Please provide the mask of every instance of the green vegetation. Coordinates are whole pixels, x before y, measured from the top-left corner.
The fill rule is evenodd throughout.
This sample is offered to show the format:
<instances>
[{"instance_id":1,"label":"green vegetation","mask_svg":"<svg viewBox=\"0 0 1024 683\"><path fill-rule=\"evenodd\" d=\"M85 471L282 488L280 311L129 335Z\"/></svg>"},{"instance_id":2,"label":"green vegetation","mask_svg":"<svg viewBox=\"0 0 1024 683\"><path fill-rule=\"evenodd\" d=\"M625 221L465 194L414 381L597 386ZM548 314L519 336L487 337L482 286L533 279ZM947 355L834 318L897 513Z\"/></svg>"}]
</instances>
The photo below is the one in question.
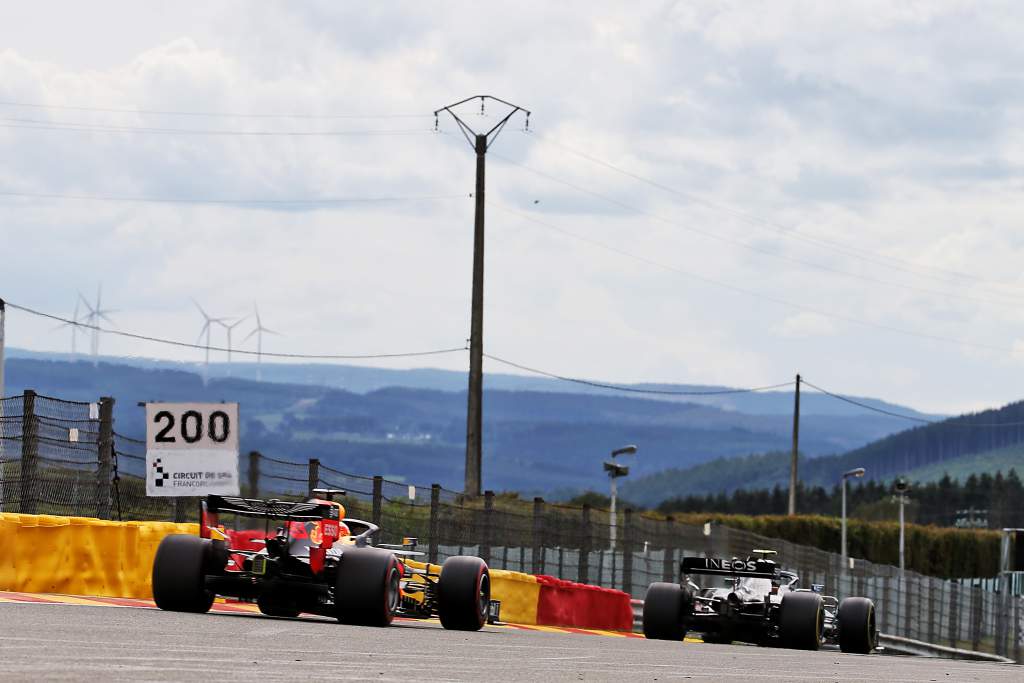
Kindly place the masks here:
<instances>
[{"instance_id":1,"label":"green vegetation","mask_svg":"<svg viewBox=\"0 0 1024 683\"><path fill-rule=\"evenodd\" d=\"M1024 526L1024 511L1019 504L1024 498L1024 483L1012 468L1005 476L1001 473L968 476L962 482L945 476L936 481L913 484L908 494L910 501L906 513L908 521L943 526L979 525L995 529ZM770 489L748 490L738 489L727 495L723 493L681 497L665 500L656 508L663 513L707 513L757 515L786 513L788 504L788 491L778 485ZM847 499L848 513L851 518L895 521L899 510L893 499L891 483L871 481L848 484ZM805 513L838 517L841 513L841 494L839 485L828 488L799 486L797 496L797 509Z\"/></svg>"},{"instance_id":2,"label":"green vegetation","mask_svg":"<svg viewBox=\"0 0 1024 683\"><path fill-rule=\"evenodd\" d=\"M999 561L1000 533L995 531L950 529L908 524L906 528L906 555L907 569L927 575L949 578L994 576L998 571ZM781 515L754 516L692 513L674 516L676 520L688 524L702 524L708 521L837 553L841 552L841 528L839 519L815 515L800 515L792 517ZM898 565L898 524L894 522L870 522L854 519L848 521L848 543L850 556L881 564Z\"/></svg>"}]
</instances>

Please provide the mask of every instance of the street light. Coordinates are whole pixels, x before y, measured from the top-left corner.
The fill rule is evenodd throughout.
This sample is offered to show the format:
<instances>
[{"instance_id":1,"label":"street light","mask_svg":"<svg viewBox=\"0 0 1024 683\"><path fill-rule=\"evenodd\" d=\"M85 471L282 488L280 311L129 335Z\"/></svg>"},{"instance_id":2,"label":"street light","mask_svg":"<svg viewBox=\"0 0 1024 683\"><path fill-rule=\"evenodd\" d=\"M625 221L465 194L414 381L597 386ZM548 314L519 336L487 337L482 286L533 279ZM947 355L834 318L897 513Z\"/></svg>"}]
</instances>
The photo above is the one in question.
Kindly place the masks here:
<instances>
[{"instance_id":1,"label":"street light","mask_svg":"<svg viewBox=\"0 0 1024 683\"><path fill-rule=\"evenodd\" d=\"M607 472L611 482L610 489L610 525L609 529L610 537L610 548L614 551L616 543L616 513L617 491L617 479L628 475L630 469L626 466L620 465L614 462L614 458L620 455L627 455L636 454L638 449L636 445L628 445L611 452L612 461L605 461L602 468Z\"/></svg>"},{"instance_id":2,"label":"street light","mask_svg":"<svg viewBox=\"0 0 1024 683\"><path fill-rule=\"evenodd\" d=\"M842 474L841 483L842 487L841 524L841 543L842 565L844 574L848 569L847 528L846 493L847 488L846 483L847 479L851 477L863 477L865 473L865 469L861 467L850 470Z\"/></svg>"},{"instance_id":3,"label":"street light","mask_svg":"<svg viewBox=\"0 0 1024 683\"><path fill-rule=\"evenodd\" d=\"M909 488L909 483L906 478L901 476L897 478L894 483L894 487L898 495L899 503L899 564L901 577L905 570L905 520L904 509L906 497L905 496L906 492Z\"/></svg>"}]
</instances>

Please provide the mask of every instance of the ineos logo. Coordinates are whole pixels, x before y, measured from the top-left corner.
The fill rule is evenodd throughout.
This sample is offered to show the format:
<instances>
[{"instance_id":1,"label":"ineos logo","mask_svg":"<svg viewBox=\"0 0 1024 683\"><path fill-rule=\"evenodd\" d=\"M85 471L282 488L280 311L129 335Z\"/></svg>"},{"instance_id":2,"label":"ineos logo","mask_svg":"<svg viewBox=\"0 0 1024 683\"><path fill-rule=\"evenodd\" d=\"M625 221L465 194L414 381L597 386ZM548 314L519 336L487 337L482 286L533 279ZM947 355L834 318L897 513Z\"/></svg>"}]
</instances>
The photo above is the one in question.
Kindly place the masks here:
<instances>
[{"instance_id":1,"label":"ineos logo","mask_svg":"<svg viewBox=\"0 0 1024 683\"><path fill-rule=\"evenodd\" d=\"M707 564L708 568L726 571L746 571L753 572L757 570L756 560L745 560L735 559L731 560L725 559L707 558Z\"/></svg>"}]
</instances>

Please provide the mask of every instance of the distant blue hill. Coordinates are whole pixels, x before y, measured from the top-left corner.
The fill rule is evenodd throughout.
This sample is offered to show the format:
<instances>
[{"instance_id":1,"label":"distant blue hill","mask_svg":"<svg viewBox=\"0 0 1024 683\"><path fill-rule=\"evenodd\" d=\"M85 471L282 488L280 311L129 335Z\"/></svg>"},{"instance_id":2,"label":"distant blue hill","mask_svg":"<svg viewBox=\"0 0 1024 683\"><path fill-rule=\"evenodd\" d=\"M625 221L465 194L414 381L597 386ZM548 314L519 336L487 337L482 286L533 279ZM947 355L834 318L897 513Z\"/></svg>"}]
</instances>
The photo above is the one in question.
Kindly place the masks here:
<instances>
[{"instance_id":1,"label":"distant blue hill","mask_svg":"<svg viewBox=\"0 0 1024 683\"><path fill-rule=\"evenodd\" d=\"M402 387L454 392L466 392L467 377L465 372L429 368L393 369L322 363L271 363L233 362L229 363L211 363L208 370L210 378L232 378L288 384L327 386L357 393L365 393L389 387ZM726 411L759 415L792 415L793 405L792 390L715 396L678 397L651 395L641 396L647 400L694 403L716 407ZM489 372L485 377L485 387L494 390L548 392L622 397L630 394L547 378ZM808 415L852 416L873 415L871 411L806 390L801 395L801 413ZM101 357L100 362L143 368L202 373L202 364L133 357ZM632 383L620 385L631 388L676 391L717 391L737 388L715 385L657 383ZM7 353L10 358L69 361L78 362L88 360L87 356L9 348ZM852 397L868 406L925 418L935 418L944 416L918 412L912 408L871 398Z\"/></svg>"},{"instance_id":2,"label":"distant blue hill","mask_svg":"<svg viewBox=\"0 0 1024 683\"><path fill-rule=\"evenodd\" d=\"M105 358L96 366L82 358L14 351L7 360L7 394L31 388L45 394L79 400L94 400L103 394L116 398L116 431L136 438L145 432L139 401L238 401L242 412L242 448L284 459L318 458L326 465L357 474L378 474L423 485L437 483L457 489L462 486L466 400L464 373L440 370L387 370L329 365L263 365L263 382L254 381L255 364L231 363L229 378L226 365L211 365L212 380L205 387L195 365L155 360ZM790 440L792 396L783 392L738 397L729 405L640 398L543 379L488 374L484 402L484 484L487 488L545 495L607 486L600 464L611 449L626 443L638 443L641 452L633 461L631 478L697 465L713 459L786 449ZM891 434L905 426L902 421L808 394L802 399L802 449L811 456L845 452ZM911 409L876 402L891 409L911 413Z\"/></svg>"}]
</instances>

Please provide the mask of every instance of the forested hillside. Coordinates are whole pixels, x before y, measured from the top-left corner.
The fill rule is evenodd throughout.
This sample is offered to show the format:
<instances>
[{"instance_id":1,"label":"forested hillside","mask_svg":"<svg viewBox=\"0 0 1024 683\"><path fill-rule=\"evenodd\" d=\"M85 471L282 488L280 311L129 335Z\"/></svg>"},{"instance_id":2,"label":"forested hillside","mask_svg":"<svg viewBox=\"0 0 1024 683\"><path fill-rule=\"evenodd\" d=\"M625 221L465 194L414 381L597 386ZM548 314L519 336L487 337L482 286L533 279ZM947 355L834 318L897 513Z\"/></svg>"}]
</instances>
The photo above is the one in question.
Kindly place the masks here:
<instances>
[{"instance_id":1,"label":"forested hillside","mask_svg":"<svg viewBox=\"0 0 1024 683\"><path fill-rule=\"evenodd\" d=\"M833 486L843 472L854 467L865 467L868 479L889 480L898 475L921 475L922 480L938 480L947 469L964 479L973 471L994 473L1001 468L1005 474L1013 466L1024 472L1024 462L1017 462L1018 447L1024 444L1024 402L1015 402L1004 407L956 417L932 424L917 426L836 456L809 458L802 452L800 479L807 486ZM721 458L689 468L674 469L652 477L631 481L623 487L623 494L640 503L655 505L668 498L732 492L737 489L770 489L777 485L788 486L790 455L785 450L772 453L736 458ZM963 463L972 459L975 467Z\"/></svg>"},{"instance_id":2,"label":"forested hillside","mask_svg":"<svg viewBox=\"0 0 1024 683\"><path fill-rule=\"evenodd\" d=\"M465 392L392 386L363 393L316 385L258 382L249 379L213 378L206 387L198 374L159 365L144 366L15 358L7 361L7 393L31 387L44 394L81 400L107 395L116 398L116 429L125 435L139 437L145 432L139 401L237 401L241 404L243 449L289 459L320 458L324 463L356 474L380 474L421 484L439 483L456 489L462 487L466 398ZM783 448L789 441L789 415L750 414L691 403L648 400L626 396L487 389L485 393L484 484L488 488L549 494L605 486L601 463L611 449L629 442L640 445L640 453L631 465L636 476L705 462L710 459ZM821 454L860 445L891 432L900 423L881 415L810 415L805 419L804 444L810 454Z\"/></svg>"}]
</instances>

